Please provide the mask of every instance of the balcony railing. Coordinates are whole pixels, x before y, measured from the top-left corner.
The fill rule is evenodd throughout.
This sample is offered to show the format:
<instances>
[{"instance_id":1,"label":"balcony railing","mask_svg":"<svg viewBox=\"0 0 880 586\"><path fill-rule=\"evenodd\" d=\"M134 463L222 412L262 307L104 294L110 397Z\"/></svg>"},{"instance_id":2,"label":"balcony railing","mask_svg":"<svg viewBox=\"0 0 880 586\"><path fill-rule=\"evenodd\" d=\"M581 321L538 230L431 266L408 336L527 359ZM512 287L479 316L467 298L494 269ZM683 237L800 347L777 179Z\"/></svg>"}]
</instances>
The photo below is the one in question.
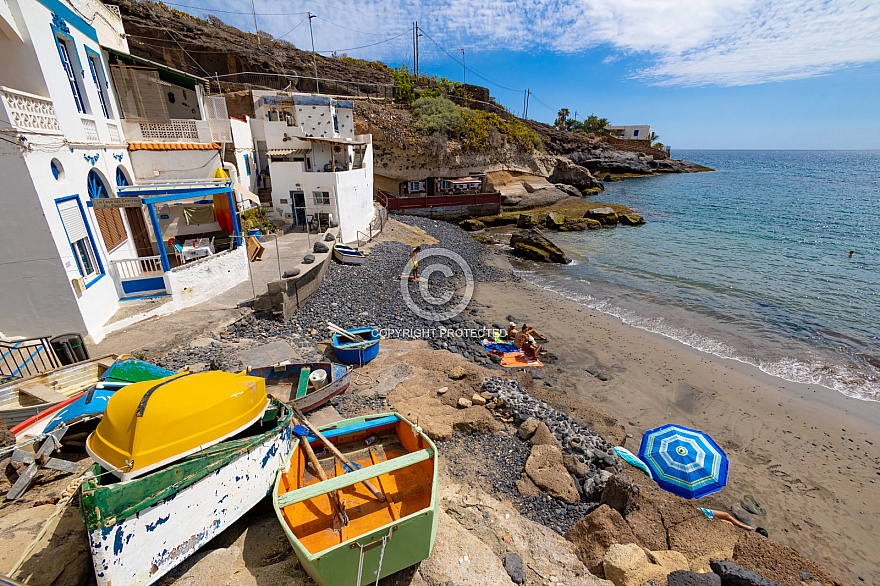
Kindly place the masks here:
<instances>
[{"instance_id":1,"label":"balcony railing","mask_svg":"<svg viewBox=\"0 0 880 586\"><path fill-rule=\"evenodd\" d=\"M0 86L0 96L7 120L14 129L19 131L55 134L62 134L52 101L46 98Z\"/></svg>"},{"instance_id":2,"label":"balcony railing","mask_svg":"<svg viewBox=\"0 0 880 586\"><path fill-rule=\"evenodd\" d=\"M86 119L81 119L84 132L86 138L86 142L99 142L99 137L96 123L92 120Z\"/></svg>"},{"instance_id":3,"label":"balcony railing","mask_svg":"<svg viewBox=\"0 0 880 586\"><path fill-rule=\"evenodd\" d=\"M122 121L124 135L126 140L130 142L150 141L159 142L193 142L208 143L212 142L212 133L207 121L191 119L172 119L167 122Z\"/></svg>"}]
</instances>

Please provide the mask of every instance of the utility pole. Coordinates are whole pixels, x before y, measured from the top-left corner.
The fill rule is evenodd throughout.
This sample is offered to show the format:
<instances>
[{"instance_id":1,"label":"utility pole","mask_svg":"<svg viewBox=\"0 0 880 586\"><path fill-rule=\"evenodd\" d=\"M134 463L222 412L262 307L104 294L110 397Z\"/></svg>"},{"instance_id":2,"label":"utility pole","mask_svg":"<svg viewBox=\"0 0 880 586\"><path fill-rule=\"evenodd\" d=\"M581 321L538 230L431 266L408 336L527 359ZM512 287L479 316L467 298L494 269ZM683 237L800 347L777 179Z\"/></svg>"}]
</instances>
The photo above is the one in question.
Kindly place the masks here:
<instances>
[{"instance_id":1,"label":"utility pole","mask_svg":"<svg viewBox=\"0 0 880 586\"><path fill-rule=\"evenodd\" d=\"M419 37L422 36L419 31L419 26L417 20L415 23L415 73L417 78L419 76L420 66L419 41Z\"/></svg>"},{"instance_id":2,"label":"utility pole","mask_svg":"<svg viewBox=\"0 0 880 586\"><path fill-rule=\"evenodd\" d=\"M465 55L465 49L463 48L459 48L460 51L462 55L463 75L463 80L462 84L465 85L466 83L466 76Z\"/></svg>"},{"instance_id":3,"label":"utility pole","mask_svg":"<svg viewBox=\"0 0 880 586\"><path fill-rule=\"evenodd\" d=\"M412 26L412 35L413 57L413 71L415 71L417 66L417 52L416 43L417 45L416 36L416 23L417 22L413 21Z\"/></svg>"},{"instance_id":4,"label":"utility pole","mask_svg":"<svg viewBox=\"0 0 880 586\"><path fill-rule=\"evenodd\" d=\"M254 20L255 26L255 33L257 37L258 44L261 44L261 41L257 24L257 20L256 16L254 0L251 0Z\"/></svg>"},{"instance_id":5,"label":"utility pole","mask_svg":"<svg viewBox=\"0 0 880 586\"><path fill-rule=\"evenodd\" d=\"M530 94L530 89L527 88L526 92L525 103L525 108L524 117L522 118L527 119L528 117L528 105Z\"/></svg>"},{"instance_id":6,"label":"utility pole","mask_svg":"<svg viewBox=\"0 0 880 586\"><path fill-rule=\"evenodd\" d=\"M315 52L314 40L312 26L312 19L317 16L311 13L311 12L307 12L308 17L309 21L310 33L312 48L313 64L314 70L314 74L316 86L316 93L320 93L316 61Z\"/></svg>"}]
</instances>

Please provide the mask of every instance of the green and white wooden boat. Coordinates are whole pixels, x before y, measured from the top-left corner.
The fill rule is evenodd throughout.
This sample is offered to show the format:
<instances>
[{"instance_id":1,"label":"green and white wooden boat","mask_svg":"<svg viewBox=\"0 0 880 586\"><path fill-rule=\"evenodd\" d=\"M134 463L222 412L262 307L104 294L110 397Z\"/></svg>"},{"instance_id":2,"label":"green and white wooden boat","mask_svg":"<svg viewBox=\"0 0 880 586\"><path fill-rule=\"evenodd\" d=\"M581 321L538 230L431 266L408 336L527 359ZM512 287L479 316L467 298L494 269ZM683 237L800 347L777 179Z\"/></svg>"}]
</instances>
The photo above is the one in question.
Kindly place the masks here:
<instances>
[{"instance_id":1,"label":"green and white wooden boat","mask_svg":"<svg viewBox=\"0 0 880 586\"><path fill-rule=\"evenodd\" d=\"M314 435L306 437L327 477L325 481L320 481L297 437L293 441L293 448L287 461L278 472L273 493L273 506L298 559L311 578L321 586L363 586L422 561L429 556L436 536L438 517L438 464L436 447L421 429L395 413L347 419L318 429L359 469L345 473L341 463L325 450L325 456L320 456L323 445ZM362 483L366 480L372 482L386 499L381 501ZM341 500L344 516L338 513L337 504Z\"/></svg>"},{"instance_id":2,"label":"green and white wooden boat","mask_svg":"<svg viewBox=\"0 0 880 586\"><path fill-rule=\"evenodd\" d=\"M83 483L80 490L81 513L87 529L98 586L152 584L237 520L270 492L277 472L289 454L292 443L291 408L273 398L260 420L232 438L204 449L146 475L123 482L96 464L89 472L94 476Z\"/></svg>"}]
</instances>

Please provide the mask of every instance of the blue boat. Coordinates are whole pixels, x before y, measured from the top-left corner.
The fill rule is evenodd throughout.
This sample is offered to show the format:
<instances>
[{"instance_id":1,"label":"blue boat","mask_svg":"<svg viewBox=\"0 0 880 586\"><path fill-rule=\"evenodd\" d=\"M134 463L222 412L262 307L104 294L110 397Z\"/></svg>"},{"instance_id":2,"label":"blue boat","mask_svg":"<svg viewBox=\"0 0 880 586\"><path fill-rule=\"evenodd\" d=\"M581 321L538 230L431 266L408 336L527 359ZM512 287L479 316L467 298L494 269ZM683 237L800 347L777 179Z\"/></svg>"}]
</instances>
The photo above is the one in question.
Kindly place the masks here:
<instances>
[{"instance_id":1,"label":"blue boat","mask_svg":"<svg viewBox=\"0 0 880 586\"><path fill-rule=\"evenodd\" d=\"M336 259L343 264L360 265L365 262L365 255L359 251L340 243L334 244L334 251Z\"/></svg>"},{"instance_id":2,"label":"blue boat","mask_svg":"<svg viewBox=\"0 0 880 586\"><path fill-rule=\"evenodd\" d=\"M340 334L336 333L332 335L332 343L337 359L343 362L351 364L364 364L375 358L378 354L379 350L379 343L381 338L377 330L371 327L365 327L346 330L346 332L364 340L360 342L355 342Z\"/></svg>"}]
</instances>

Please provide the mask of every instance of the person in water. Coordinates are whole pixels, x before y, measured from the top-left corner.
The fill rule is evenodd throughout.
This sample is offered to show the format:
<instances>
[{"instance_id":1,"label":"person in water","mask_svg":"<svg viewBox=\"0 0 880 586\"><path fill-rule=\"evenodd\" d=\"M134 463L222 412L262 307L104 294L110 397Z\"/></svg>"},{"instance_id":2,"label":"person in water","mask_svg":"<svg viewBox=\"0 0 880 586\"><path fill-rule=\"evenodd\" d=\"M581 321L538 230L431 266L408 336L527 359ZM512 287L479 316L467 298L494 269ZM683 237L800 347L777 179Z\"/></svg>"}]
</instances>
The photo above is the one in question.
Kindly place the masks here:
<instances>
[{"instance_id":1,"label":"person in water","mask_svg":"<svg viewBox=\"0 0 880 586\"><path fill-rule=\"evenodd\" d=\"M848 254L848 258L852 258L854 256L854 252L852 249Z\"/></svg>"},{"instance_id":2,"label":"person in water","mask_svg":"<svg viewBox=\"0 0 880 586\"><path fill-rule=\"evenodd\" d=\"M417 254L421 251L421 246L416 246L411 252L411 259L412 269L409 278L410 281L415 281L419 279L418 270L418 262L416 259Z\"/></svg>"}]
</instances>

